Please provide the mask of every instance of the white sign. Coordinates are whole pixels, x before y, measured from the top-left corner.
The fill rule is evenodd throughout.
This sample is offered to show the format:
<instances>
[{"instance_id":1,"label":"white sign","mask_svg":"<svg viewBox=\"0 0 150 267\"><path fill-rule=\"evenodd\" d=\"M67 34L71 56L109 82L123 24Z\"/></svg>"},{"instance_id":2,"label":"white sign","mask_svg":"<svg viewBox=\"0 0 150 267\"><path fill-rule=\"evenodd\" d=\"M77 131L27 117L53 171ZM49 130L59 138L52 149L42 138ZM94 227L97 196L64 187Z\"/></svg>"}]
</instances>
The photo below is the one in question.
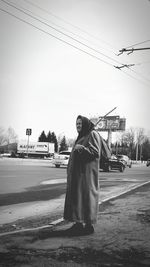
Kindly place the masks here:
<instances>
[{"instance_id":1,"label":"white sign","mask_svg":"<svg viewBox=\"0 0 150 267\"><path fill-rule=\"evenodd\" d=\"M20 153L26 153L28 149L28 153L54 153L54 143L42 142L30 142L27 146L27 143L23 141L21 142L19 142L17 148L17 152Z\"/></svg>"}]
</instances>

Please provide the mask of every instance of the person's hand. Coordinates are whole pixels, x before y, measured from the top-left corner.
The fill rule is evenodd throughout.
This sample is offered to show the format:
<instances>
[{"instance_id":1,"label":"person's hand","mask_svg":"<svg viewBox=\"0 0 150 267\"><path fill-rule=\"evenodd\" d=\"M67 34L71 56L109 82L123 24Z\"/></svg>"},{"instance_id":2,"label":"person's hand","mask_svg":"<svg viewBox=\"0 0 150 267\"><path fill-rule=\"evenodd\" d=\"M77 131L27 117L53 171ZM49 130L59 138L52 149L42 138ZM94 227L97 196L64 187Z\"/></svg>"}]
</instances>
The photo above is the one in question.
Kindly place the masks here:
<instances>
[{"instance_id":1,"label":"person's hand","mask_svg":"<svg viewBox=\"0 0 150 267\"><path fill-rule=\"evenodd\" d=\"M80 153L81 153L84 147L83 145L77 144L74 149L76 151Z\"/></svg>"}]
</instances>

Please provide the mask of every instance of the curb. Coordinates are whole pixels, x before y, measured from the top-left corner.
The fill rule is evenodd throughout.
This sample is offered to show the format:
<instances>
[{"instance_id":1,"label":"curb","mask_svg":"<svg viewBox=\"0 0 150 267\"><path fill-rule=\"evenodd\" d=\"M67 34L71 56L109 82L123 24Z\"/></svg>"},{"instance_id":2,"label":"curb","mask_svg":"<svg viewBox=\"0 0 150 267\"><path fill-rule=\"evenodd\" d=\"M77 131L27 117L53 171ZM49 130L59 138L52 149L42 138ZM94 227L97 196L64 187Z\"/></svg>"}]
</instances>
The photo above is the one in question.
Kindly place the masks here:
<instances>
[{"instance_id":1,"label":"curb","mask_svg":"<svg viewBox=\"0 0 150 267\"><path fill-rule=\"evenodd\" d=\"M34 231L37 231L38 230L47 228L55 226L60 223L64 221L63 218L59 218L61 219L58 219L54 221L47 225L37 227L33 228L29 228L18 230L12 231L10 232L0 233L0 237L5 236L11 235L19 233ZM104 199L105 200L100 201L99 204L100 205L107 202L108 201L112 200L123 195L136 189L150 183L150 181L146 182L145 182L141 184L133 186L132 188L128 188L128 189L122 192L112 196Z\"/></svg>"}]
</instances>

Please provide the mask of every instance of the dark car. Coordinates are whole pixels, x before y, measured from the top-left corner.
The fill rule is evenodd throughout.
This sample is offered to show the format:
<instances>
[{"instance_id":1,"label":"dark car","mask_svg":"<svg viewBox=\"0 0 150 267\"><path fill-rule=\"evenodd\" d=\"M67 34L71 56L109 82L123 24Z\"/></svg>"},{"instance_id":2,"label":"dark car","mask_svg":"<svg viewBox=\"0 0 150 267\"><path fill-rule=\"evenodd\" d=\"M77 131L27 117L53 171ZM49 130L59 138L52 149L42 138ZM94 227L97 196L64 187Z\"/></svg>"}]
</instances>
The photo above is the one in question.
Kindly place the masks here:
<instances>
[{"instance_id":1,"label":"dark car","mask_svg":"<svg viewBox=\"0 0 150 267\"><path fill-rule=\"evenodd\" d=\"M117 170L121 172L123 172L124 171L126 166L125 162L124 162L116 157L115 155L112 155L111 158L105 161L103 161L105 160L101 161L100 168L104 170L102 171L108 172L112 170Z\"/></svg>"},{"instance_id":2,"label":"dark car","mask_svg":"<svg viewBox=\"0 0 150 267\"><path fill-rule=\"evenodd\" d=\"M148 159L146 165L147 167L150 166L150 159Z\"/></svg>"}]
</instances>

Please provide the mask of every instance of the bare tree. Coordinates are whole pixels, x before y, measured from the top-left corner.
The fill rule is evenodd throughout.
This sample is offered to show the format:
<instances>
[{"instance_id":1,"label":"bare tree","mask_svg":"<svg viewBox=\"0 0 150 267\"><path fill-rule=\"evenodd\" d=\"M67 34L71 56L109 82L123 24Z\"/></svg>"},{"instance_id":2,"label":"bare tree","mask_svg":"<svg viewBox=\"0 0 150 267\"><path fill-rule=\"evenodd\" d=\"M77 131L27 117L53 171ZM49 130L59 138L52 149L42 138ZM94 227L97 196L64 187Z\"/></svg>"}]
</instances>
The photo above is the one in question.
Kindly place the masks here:
<instances>
[{"instance_id":1,"label":"bare tree","mask_svg":"<svg viewBox=\"0 0 150 267\"><path fill-rule=\"evenodd\" d=\"M115 146L116 151L116 155L118 152L121 153L126 154L131 158L136 160L142 160L148 157L148 156L150 152L148 152L150 139L149 137L145 135L145 130L142 128L131 128L129 129L117 136L116 147ZM147 143L147 148L146 146ZM150 133L149 134L150 136ZM121 147L118 147L119 146Z\"/></svg>"},{"instance_id":2,"label":"bare tree","mask_svg":"<svg viewBox=\"0 0 150 267\"><path fill-rule=\"evenodd\" d=\"M74 143L75 143L75 139L71 138L67 138L67 143L69 147L73 147Z\"/></svg>"},{"instance_id":3,"label":"bare tree","mask_svg":"<svg viewBox=\"0 0 150 267\"><path fill-rule=\"evenodd\" d=\"M0 145L3 145L5 138L5 131L1 126L0 128Z\"/></svg>"},{"instance_id":4,"label":"bare tree","mask_svg":"<svg viewBox=\"0 0 150 267\"><path fill-rule=\"evenodd\" d=\"M136 131L136 162L139 158L141 161L142 157L142 145L145 139L145 132L143 128L137 128Z\"/></svg>"},{"instance_id":5,"label":"bare tree","mask_svg":"<svg viewBox=\"0 0 150 267\"><path fill-rule=\"evenodd\" d=\"M17 135L12 127L9 127L6 131L2 128L0 128L0 145L8 145L8 144L17 142L18 138Z\"/></svg>"},{"instance_id":6,"label":"bare tree","mask_svg":"<svg viewBox=\"0 0 150 267\"><path fill-rule=\"evenodd\" d=\"M129 151L128 153L130 158L132 157L134 148L135 146L135 138L136 132L135 134L135 129L131 127L131 128L128 129L123 135L123 142L128 146L129 150Z\"/></svg>"},{"instance_id":7,"label":"bare tree","mask_svg":"<svg viewBox=\"0 0 150 267\"><path fill-rule=\"evenodd\" d=\"M11 127L9 127L7 131L7 136L8 144L12 143L17 142L18 138L18 137L13 128Z\"/></svg>"}]
</instances>

